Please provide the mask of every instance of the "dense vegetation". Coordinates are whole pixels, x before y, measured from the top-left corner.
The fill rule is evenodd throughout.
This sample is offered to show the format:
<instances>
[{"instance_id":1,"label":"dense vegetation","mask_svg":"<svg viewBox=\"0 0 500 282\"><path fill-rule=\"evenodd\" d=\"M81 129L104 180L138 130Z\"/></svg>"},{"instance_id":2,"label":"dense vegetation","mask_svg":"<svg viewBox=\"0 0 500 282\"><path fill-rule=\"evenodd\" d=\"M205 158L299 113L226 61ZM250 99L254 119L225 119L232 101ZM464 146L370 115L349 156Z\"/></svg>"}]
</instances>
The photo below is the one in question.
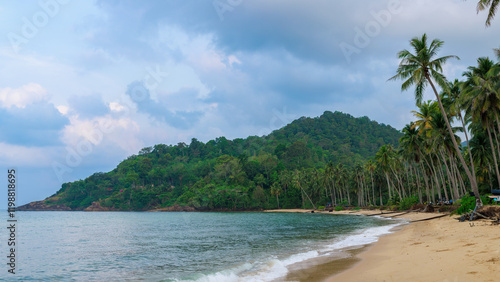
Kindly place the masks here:
<instances>
[{"instance_id":1,"label":"dense vegetation","mask_svg":"<svg viewBox=\"0 0 500 282\"><path fill-rule=\"evenodd\" d=\"M113 171L106 173L96 173L84 180L64 184L56 194L46 200L46 204L63 204L75 209L84 209L96 201L103 207L121 210L144 210L175 205L188 205L200 210L229 209L238 210L268 208L297 208L324 205L328 202L337 201L351 202L353 198L351 171L374 156L380 146L388 143L395 147L402 134L390 126L379 124L365 117L357 118L338 112L325 112L322 116L315 118L301 118L265 137L249 137L245 139L228 140L223 137L204 143L193 138L190 144L165 145L161 144L145 148L120 163Z\"/></svg>"}]
</instances>

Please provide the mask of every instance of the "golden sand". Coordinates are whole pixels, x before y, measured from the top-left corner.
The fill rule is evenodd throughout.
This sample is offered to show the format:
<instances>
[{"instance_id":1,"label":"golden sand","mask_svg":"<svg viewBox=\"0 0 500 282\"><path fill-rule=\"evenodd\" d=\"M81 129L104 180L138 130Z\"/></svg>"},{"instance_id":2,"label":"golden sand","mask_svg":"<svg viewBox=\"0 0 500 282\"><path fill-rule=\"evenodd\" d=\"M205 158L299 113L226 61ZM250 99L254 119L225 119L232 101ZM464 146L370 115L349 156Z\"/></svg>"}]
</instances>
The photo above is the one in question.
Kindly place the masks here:
<instances>
[{"instance_id":1,"label":"golden sand","mask_svg":"<svg viewBox=\"0 0 500 282\"><path fill-rule=\"evenodd\" d=\"M346 281L446 281L450 282L469 281L500 281L500 225L494 225L488 220L477 220L472 223L468 222L459 222L456 216L448 216L433 218L443 215L439 213L393 213L377 210L372 211L362 210L360 211L347 211L333 212L329 214L359 214L368 215L377 214L384 217L404 218L413 221L430 218L434 219L409 223L398 231L383 237L360 253L356 255L357 259L347 264L342 263L348 269L325 280L329 282ZM308 281L322 281L329 270L332 275L339 272L338 266L329 268L324 266L308 269L307 272L318 272L315 280L296 276L291 280ZM295 210L275 210L272 212L311 212L311 210L293 209Z\"/></svg>"},{"instance_id":2,"label":"golden sand","mask_svg":"<svg viewBox=\"0 0 500 282\"><path fill-rule=\"evenodd\" d=\"M411 223L404 227L400 231L384 236L365 252L360 254L361 261L353 267L342 273L331 277L328 281L479 281L500 281L500 225L493 226L489 220L479 220L472 223L466 222L459 222L454 218L458 216L447 216L425 221ZM400 216L413 221L439 215L438 213L410 213Z\"/></svg>"}]
</instances>

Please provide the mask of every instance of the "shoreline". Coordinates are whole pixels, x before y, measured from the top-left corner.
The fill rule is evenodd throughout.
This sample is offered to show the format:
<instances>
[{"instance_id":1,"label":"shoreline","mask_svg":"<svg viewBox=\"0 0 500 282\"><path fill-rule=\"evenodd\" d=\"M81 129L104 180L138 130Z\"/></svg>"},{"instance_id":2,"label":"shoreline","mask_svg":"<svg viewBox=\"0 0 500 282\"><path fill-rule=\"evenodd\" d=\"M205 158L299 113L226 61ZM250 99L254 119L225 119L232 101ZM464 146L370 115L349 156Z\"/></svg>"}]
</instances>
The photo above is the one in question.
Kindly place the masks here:
<instances>
[{"instance_id":1,"label":"shoreline","mask_svg":"<svg viewBox=\"0 0 500 282\"><path fill-rule=\"evenodd\" d=\"M322 267L317 265L305 268L304 272L308 273L316 271L323 272L318 277L323 277L330 272L326 279L308 280L333 282L342 281L498 281L498 265L500 265L500 226L492 226L490 220L477 220L471 223L467 222L458 222L456 215L440 217L444 213L425 213L411 212L403 214L395 213L389 214L389 211L371 210L357 210L359 211L319 212L330 214L375 215L386 217L404 218L410 222L398 228L395 232L381 236L377 242L364 246L360 252L353 254L353 258L347 262L340 259L336 261L336 265L342 265L343 269L328 266L329 261ZM288 210L283 212L309 212L312 210ZM304 282L308 279L301 279L297 276L290 276Z\"/></svg>"},{"instance_id":2,"label":"shoreline","mask_svg":"<svg viewBox=\"0 0 500 282\"><path fill-rule=\"evenodd\" d=\"M339 249L332 254L302 261L288 267L289 271L286 276L274 281L299 281L303 282L318 281L329 281L332 276L343 273L358 264L362 260L359 256L371 247L376 241L369 243L363 243L346 247ZM391 218L403 214L407 212L398 212L375 210L358 210L354 211L350 210L336 211L329 212L325 211L319 211L315 210L314 213L318 214L341 215L362 216L360 215L371 216L377 216L383 218ZM311 213L312 209L282 209L278 210L267 210L263 212L280 213ZM395 217L394 220L401 219L404 221L400 223L394 222L395 226L391 227L388 233L380 236L386 236L398 231L406 225L406 219L399 217ZM380 237L374 239L378 241ZM424 215L424 218L430 217Z\"/></svg>"}]
</instances>

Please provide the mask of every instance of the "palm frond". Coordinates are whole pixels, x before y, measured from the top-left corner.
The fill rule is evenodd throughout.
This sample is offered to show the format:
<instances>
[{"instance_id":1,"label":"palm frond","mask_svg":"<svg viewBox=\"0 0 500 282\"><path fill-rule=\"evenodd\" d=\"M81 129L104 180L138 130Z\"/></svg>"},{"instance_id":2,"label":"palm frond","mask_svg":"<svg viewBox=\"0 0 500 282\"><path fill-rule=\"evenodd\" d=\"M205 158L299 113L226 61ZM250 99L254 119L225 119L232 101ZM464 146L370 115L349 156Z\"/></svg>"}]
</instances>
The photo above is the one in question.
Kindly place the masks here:
<instances>
[{"instance_id":1,"label":"palm frond","mask_svg":"<svg viewBox=\"0 0 500 282\"><path fill-rule=\"evenodd\" d=\"M480 0L477 5L477 10L478 14L481 11L488 9L488 14L487 19L485 25L487 26L491 26L492 21L495 16L500 0Z\"/></svg>"}]
</instances>

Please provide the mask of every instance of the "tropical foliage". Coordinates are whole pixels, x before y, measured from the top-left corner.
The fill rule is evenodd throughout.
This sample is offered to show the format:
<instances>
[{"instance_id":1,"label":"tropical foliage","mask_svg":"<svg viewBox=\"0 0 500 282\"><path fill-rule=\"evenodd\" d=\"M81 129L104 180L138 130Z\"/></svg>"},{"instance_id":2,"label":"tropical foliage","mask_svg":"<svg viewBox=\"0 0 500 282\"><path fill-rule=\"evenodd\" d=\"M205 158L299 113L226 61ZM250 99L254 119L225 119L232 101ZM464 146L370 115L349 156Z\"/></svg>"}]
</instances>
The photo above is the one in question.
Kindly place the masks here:
<instances>
[{"instance_id":1,"label":"tropical foliage","mask_svg":"<svg viewBox=\"0 0 500 282\"><path fill-rule=\"evenodd\" d=\"M479 0L477 6L477 11L479 12L484 10L488 10L488 14L486 22L486 26L490 26L493 19L495 15L500 1L498 0Z\"/></svg>"},{"instance_id":2,"label":"tropical foliage","mask_svg":"<svg viewBox=\"0 0 500 282\"><path fill-rule=\"evenodd\" d=\"M190 144L165 145L161 144L145 148L120 163L113 171L106 173L96 173L84 180L63 184L61 189L54 195L45 200L46 205L63 204L73 209L83 209L96 202L103 207L118 210L146 210L177 205L191 206L199 210L246 210L268 208L314 208L329 203L357 204L362 205L375 204L374 193L369 193L376 183L374 163L370 168L362 164L374 156L380 146L388 143L395 147L402 133L389 126L372 121L365 117L357 118L338 112L325 112L322 116L315 118L301 118L264 137L251 136L245 139L229 140L223 137L203 143L193 138Z\"/></svg>"}]
</instances>

